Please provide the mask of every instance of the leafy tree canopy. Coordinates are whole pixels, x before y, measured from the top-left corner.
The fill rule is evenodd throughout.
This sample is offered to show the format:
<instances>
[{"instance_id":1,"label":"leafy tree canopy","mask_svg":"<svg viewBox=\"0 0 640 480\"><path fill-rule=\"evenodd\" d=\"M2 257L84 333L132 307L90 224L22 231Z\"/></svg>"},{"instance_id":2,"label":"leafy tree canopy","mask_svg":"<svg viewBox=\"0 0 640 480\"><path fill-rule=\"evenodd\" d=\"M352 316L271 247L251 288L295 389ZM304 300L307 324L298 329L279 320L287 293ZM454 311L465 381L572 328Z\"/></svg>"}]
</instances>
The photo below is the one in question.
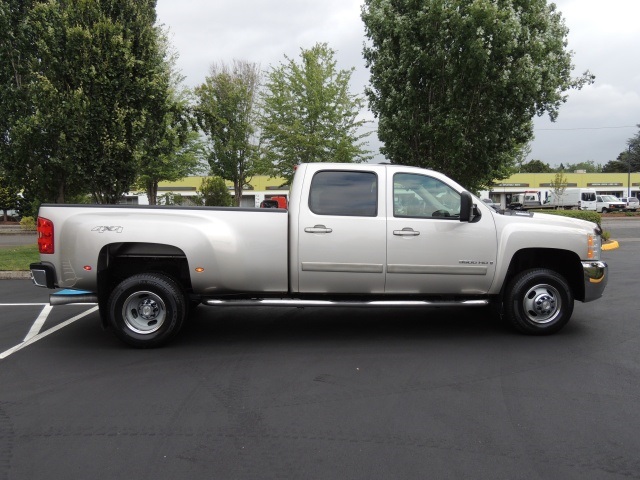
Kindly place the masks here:
<instances>
[{"instance_id":1,"label":"leafy tree canopy","mask_svg":"<svg viewBox=\"0 0 640 480\"><path fill-rule=\"evenodd\" d=\"M379 121L378 134L384 145L381 152L394 162L434 168L449 175L471 190L475 190L509 174L517 154L532 138L532 117L546 113L554 120L569 88L580 88L594 78L588 71L578 78L571 78L571 52L566 49L568 30L560 13L544 0L428 0L417 2L406 0L365 0L362 16L369 41L364 47L364 57L372 75L367 93L371 108Z\"/></svg>"},{"instance_id":2,"label":"leafy tree canopy","mask_svg":"<svg viewBox=\"0 0 640 480\"><path fill-rule=\"evenodd\" d=\"M215 177L209 177L203 178L199 191L201 202L206 206L232 206L233 200L228 190L224 180L222 178L213 176Z\"/></svg>"},{"instance_id":3,"label":"leafy tree canopy","mask_svg":"<svg viewBox=\"0 0 640 480\"><path fill-rule=\"evenodd\" d=\"M362 162L371 158L363 142L370 132L361 133L361 127L367 122L357 118L364 104L363 98L349 93L349 83L353 70L337 70L335 52L324 43L319 43L310 49L301 49L300 63L285 56L286 61L269 71L262 97L262 115L259 122L265 171L275 177L281 177L291 182L296 164L312 162Z\"/></svg>"},{"instance_id":4,"label":"leafy tree canopy","mask_svg":"<svg viewBox=\"0 0 640 480\"><path fill-rule=\"evenodd\" d=\"M42 200L64 202L66 196L90 192L99 203L116 203L129 190L136 177L141 144L148 133L146 116L154 113L165 98L162 55L155 26L155 0L85 0L65 2L5 0L0 3L0 78L3 94L0 98L1 135L0 159L9 174Z\"/></svg>"},{"instance_id":5,"label":"leafy tree canopy","mask_svg":"<svg viewBox=\"0 0 640 480\"><path fill-rule=\"evenodd\" d=\"M136 185L147 193L149 204L156 204L158 193L158 182L163 181L174 181L200 172L203 147L198 133L192 126L189 109L190 92L182 86L184 77L177 73L175 66L177 54L172 51L165 31L158 30L158 50L156 60L157 72L154 78L156 93L151 101L147 102L143 118L145 132L137 148L138 174Z\"/></svg>"},{"instance_id":6,"label":"leafy tree canopy","mask_svg":"<svg viewBox=\"0 0 640 480\"><path fill-rule=\"evenodd\" d=\"M543 173L554 172L550 165L539 160L532 160L527 163L523 164L520 170L520 173Z\"/></svg>"},{"instance_id":7,"label":"leafy tree canopy","mask_svg":"<svg viewBox=\"0 0 640 480\"><path fill-rule=\"evenodd\" d=\"M234 183L236 205L240 204L243 186L249 182L256 170L258 148L255 132L256 103L260 78L259 65L243 61L235 61L231 66L223 64L219 65L214 64L204 83L195 89L197 103L194 110L198 124L208 139L208 160L212 173Z\"/></svg>"},{"instance_id":8,"label":"leafy tree canopy","mask_svg":"<svg viewBox=\"0 0 640 480\"><path fill-rule=\"evenodd\" d=\"M3 213L3 218L5 222L8 220L8 211L15 209L18 205L19 193L18 189L13 186L4 178L0 177L0 209Z\"/></svg>"}]
</instances>

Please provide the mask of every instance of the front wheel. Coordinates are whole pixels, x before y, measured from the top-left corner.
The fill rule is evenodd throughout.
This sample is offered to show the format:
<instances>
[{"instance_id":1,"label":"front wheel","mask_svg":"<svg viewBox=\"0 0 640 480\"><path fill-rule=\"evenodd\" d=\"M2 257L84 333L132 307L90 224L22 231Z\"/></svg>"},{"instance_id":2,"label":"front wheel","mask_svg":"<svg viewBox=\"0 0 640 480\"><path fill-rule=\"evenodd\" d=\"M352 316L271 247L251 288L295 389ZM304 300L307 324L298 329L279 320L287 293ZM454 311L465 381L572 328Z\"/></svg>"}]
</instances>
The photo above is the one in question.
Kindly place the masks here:
<instances>
[{"instance_id":1,"label":"front wheel","mask_svg":"<svg viewBox=\"0 0 640 480\"><path fill-rule=\"evenodd\" d=\"M107 303L108 320L117 337L129 345L140 348L158 347L166 343L174 337L182 327L187 310L185 297L180 288L173 279L161 274L147 273L132 276L121 282L112 292Z\"/></svg>"},{"instance_id":2,"label":"front wheel","mask_svg":"<svg viewBox=\"0 0 640 480\"><path fill-rule=\"evenodd\" d=\"M531 269L520 273L510 281L505 292L504 303L504 313L507 320L520 332L533 335L547 335L557 332L566 325L572 315L574 300L570 287L564 278L553 270L545 269Z\"/></svg>"}]
</instances>

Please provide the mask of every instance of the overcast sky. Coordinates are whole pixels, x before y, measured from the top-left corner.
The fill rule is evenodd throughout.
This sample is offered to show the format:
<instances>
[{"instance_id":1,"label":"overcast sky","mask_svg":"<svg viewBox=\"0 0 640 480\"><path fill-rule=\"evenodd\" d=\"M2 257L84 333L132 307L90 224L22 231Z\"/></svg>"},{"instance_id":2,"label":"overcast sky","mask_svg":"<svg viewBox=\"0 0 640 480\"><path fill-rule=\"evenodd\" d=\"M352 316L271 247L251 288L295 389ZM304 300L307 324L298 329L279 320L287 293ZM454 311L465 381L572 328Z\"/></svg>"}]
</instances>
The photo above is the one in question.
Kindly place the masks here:
<instances>
[{"instance_id":1,"label":"overcast sky","mask_svg":"<svg viewBox=\"0 0 640 480\"><path fill-rule=\"evenodd\" d=\"M360 16L362 0L249 0L220 1L202 0L157 0L158 22L169 27L172 44L179 54L178 67L186 78L186 85L193 86L202 83L213 62L231 62L236 59L257 63L265 70L284 61L284 55L297 59L301 48L307 49L319 42L325 42L335 50L339 69L356 68L352 78L352 93L362 93L369 77L362 56L364 29ZM595 83L578 91L570 91L568 101L561 107L558 120L553 124L546 116L535 120L535 138L529 158L541 160L552 165L593 161L604 164L626 149L627 140L637 133L640 122L640 29L637 22L640 17L640 0L556 0L556 4L562 13L569 28L569 49L574 51L575 76L588 69L597 76ZM370 137L373 151L379 146L374 133ZM368 110L363 116L373 118Z\"/></svg>"}]
</instances>

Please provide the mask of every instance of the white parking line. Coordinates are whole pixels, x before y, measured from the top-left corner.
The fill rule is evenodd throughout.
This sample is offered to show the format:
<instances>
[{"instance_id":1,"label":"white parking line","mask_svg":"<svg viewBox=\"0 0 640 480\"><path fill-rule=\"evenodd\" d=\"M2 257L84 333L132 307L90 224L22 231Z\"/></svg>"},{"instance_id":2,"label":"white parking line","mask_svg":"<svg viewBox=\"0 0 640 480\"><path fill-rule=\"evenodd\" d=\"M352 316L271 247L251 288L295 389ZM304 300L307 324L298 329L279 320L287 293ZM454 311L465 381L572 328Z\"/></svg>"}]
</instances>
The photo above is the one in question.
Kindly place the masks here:
<instances>
[{"instance_id":1,"label":"white parking line","mask_svg":"<svg viewBox=\"0 0 640 480\"><path fill-rule=\"evenodd\" d=\"M49 305L49 303L2 303L0 306L42 306Z\"/></svg>"},{"instance_id":2,"label":"white parking line","mask_svg":"<svg viewBox=\"0 0 640 480\"><path fill-rule=\"evenodd\" d=\"M32 326L30 330L22 342L25 342L29 340L33 337L37 335L40 331L53 307L50 305L45 305L40 314Z\"/></svg>"},{"instance_id":3,"label":"white parking line","mask_svg":"<svg viewBox=\"0 0 640 480\"><path fill-rule=\"evenodd\" d=\"M35 335L10 349L0 353L0 360L6 358L12 354L63 328L80 319L98 310L98 305L90 309L51 328L41 333ZM0 306L6 305L8 304L0 304ZM26 304L30 306L35 304Z\"/></svg>"}]
</instances>

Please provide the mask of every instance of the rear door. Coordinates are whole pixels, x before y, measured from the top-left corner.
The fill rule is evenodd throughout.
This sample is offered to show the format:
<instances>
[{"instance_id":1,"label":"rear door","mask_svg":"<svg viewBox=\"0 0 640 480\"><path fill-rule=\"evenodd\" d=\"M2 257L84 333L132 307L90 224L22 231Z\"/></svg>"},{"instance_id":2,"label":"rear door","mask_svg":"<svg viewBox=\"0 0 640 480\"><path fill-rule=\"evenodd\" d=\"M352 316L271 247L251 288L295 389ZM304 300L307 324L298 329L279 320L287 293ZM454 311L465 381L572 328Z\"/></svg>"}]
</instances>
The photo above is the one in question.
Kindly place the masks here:
<instances>
[{"instance_id":1,"label":"rear door","mask_svg":"<svg viewBox=\"0 0 640 480\"><path fill-rule=\"evenodd\" d=\"M308 205L301 206L297 226L298 256L293 258L298 264L298 291L302 293L384 293L386 244L384 204L381 193L384 188L384 169L364 171L335 168L317 171L303 190L302 198L308 198Z\"/></svg>"}]
</instances>

